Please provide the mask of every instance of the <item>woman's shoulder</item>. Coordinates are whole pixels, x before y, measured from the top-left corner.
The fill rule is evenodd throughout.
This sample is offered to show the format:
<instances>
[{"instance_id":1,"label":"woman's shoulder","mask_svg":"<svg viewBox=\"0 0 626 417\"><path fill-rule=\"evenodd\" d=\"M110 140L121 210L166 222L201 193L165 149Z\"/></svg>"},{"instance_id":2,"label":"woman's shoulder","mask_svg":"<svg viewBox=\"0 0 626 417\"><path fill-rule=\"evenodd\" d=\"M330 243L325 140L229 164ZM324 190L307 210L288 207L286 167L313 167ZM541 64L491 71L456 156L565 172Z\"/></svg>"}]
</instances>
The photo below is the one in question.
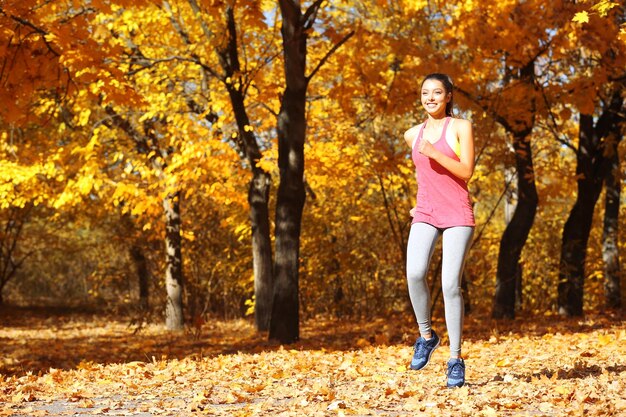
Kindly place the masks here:
<instances>
[{"instance_id":1,"label":"woman's shoulder","mask_svg":"<svg viewBox=\"0 0 626 417\"><path fill-rule=\"evenodd\" d=\"M424 123L425 122L422 122L407 129L404 135L405 135L405 139L408 136L413 136L417 134Z\"/></svg>"},{"instance_id":2,"label":"woman's shoulder","mask_svg":"<svg viewBox=\"0 0 626 417\"><path fill-rule=\"evenodd\" d=\"M472 132L472 124L469 120L461 118L452 118L449 125L452 134L457 135L464 135Z\"/></svg>"},{"instance_id":3,"label":"woman's shoulder","mask_svg":"<svg viewBox=\"0 0 626 417\"><path fill-rule=\"evenodd\" d=\"M471 121L461 118L451 117L451 119L450 123L454 125L461 126L471 126Z\"/></svg>"},{"instance_id":4,"label":"woman's shoulder","mask_svg":"<svg viewBox=\"0 0 626 417\"><path fill-rule=\"evenodd\" d=\"M419 123L421 124L415 125L406 130L404 134L404 138L406 142L411 147L415 139L419 133L419 131L424 123Z\"/></svg>"}]
</instances>

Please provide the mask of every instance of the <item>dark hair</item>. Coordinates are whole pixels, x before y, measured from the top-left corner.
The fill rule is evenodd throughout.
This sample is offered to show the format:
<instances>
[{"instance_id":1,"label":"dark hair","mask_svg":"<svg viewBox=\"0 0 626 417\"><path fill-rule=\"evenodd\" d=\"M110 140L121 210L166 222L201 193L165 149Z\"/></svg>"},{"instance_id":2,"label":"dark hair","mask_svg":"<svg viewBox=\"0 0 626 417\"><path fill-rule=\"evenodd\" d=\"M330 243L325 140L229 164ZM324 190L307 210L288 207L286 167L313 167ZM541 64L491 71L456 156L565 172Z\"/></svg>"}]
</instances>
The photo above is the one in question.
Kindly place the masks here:
<instances>
[{"instance_id":1,"label":"dark hair","mask_svg":"<svg viewBox=\"0 0 626 417\"><path fill-rule=\"evenodd\" d=\"M443 84L445 91L451 95L451 99L446 105L445 111L447 116L452 116L453 104L453 84L452 80L448 75L441 73L431 73L424 78L421 84L420 89L422 88L426 80L433 79L439 81Z\"/></svg>"}]
</instances>

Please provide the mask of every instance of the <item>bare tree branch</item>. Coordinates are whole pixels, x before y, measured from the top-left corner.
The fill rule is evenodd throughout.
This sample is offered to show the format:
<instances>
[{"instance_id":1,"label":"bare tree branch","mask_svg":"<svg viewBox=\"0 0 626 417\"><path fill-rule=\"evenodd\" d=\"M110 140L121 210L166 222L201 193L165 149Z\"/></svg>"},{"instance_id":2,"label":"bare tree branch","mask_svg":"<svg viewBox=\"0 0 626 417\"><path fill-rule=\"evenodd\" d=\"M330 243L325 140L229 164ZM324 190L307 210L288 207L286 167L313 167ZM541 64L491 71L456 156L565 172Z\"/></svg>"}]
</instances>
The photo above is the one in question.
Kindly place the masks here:
<instances>
[{"instance_id":1,"label":"bare tree branch","mask_svg":"<svg viewBox=\"0 0 626 417\"><path fill-rule=\"evenodd\" d=\"M308 83L311 79L318 71L336 50L340 47L352 37L355 33L355 31L351 31L351 32L347 34L344 38L332 47L319 62L310 75L306 77Z\"/></svg>"},{"instance_id":2,"label":"bare tree branch","mask_svg":"<svg viewBox=\"0 0 626 417\"><path fill-rule=\"evenodd\" d=\"M43 29L39 28L34 24L29 21L17 16L11 15L7 15L5 11L0 6L0 14L1 14L7 17L24 26L28 27L32 29L37 33L41 35L44 42L49 51L53 53L56 57L62 55L54 49L51 43L45 38L49 33Z\"/></svg>"},{"instance_id":3,"label":"bare tree branch","mask_svg":"<svg viewBox=\"0 0 626 417\"><path fill-rule=\"evenodd\" d=\"M316 0L313 4L312 3L305 12L303 16L303 26L305 30L310 29L313 25L315 21L320 8L324 0Z\"/></svg>"},{"instance_id":4,"label":"bare tree branch","mask_svg":"<svg viewBox=\"0 0 626 417\"><path fill-rule=\"evenodd\" d=\"M543 98L547 109L548 109L549 119L552 123L552 127L548 129L550 132L558 142L569 148L576 153L576 149L567 138L561 138L558 133L559 130L554 113L553 114L551 103L550 103L543 87L544 86L539 86Z\"/></svg>"}]
</instances>

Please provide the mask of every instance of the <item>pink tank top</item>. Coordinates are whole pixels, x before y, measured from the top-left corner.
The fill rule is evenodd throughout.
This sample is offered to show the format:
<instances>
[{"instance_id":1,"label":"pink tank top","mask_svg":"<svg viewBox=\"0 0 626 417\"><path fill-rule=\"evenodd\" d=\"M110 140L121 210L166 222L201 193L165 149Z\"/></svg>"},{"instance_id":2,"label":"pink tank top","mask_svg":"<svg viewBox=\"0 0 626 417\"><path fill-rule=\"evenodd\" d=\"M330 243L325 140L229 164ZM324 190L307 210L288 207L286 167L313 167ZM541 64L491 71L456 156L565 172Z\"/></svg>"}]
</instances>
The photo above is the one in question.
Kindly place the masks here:
<instances>
[{"instance_id":1,"label":"pink tank top","mask_svg":"<svg viewBox=\"0 0 626 417\"><path fill-rule=\"evenodd\" d=\"M427 223L439 228L444 228L456 226L475 226L475 221L467 185L462 179L456 177L434 160L419 153L417 143L422 140L423 132L426 122L423 123L417 138L413 143L412 158L416 168L418 185L417 198L417 204L412 223L421 222ZM460 160L446 140L446 133L450 117L446 117L441 137L432 145L445 155L458 161Z\"/></svg>"}]
</instances>

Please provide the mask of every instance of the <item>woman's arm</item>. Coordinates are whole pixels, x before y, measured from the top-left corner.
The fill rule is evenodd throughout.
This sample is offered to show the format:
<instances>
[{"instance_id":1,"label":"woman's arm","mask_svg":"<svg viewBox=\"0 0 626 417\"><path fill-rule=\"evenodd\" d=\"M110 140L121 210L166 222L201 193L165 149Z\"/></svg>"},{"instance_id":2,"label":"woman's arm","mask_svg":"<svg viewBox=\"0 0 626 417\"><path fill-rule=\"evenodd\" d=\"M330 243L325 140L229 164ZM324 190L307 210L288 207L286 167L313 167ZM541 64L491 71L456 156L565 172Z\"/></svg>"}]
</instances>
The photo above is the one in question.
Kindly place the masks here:
<instances>
[{"instance_id":1,"label":"woman's arm","mask_svg":"<svg viewBox=\"0 0 626 417\"><path fill-rule=\"evenodd\" d=\"M405 141L410 148L413 146L413 143L419 132L419 129L420 125L418 125L411 128L410 128L404 133L404 137Z\"/></svg>"},{"instance_id":2,"label":"woman's arm","mask_svg":"<svg viewBox=\"0 0 626 417\"><path fill-rule=\"evenodd\" d=\"M474 160L475 156L472 126L469 121L461 119L457 119L455 123L457 136L460 144L460 162L445 155L436 149L430 142L423 140L418 144L418 151L424 155L434 160L455 176L467 182L472 176L474 169Z\"/></svg>"}]
</instances>

